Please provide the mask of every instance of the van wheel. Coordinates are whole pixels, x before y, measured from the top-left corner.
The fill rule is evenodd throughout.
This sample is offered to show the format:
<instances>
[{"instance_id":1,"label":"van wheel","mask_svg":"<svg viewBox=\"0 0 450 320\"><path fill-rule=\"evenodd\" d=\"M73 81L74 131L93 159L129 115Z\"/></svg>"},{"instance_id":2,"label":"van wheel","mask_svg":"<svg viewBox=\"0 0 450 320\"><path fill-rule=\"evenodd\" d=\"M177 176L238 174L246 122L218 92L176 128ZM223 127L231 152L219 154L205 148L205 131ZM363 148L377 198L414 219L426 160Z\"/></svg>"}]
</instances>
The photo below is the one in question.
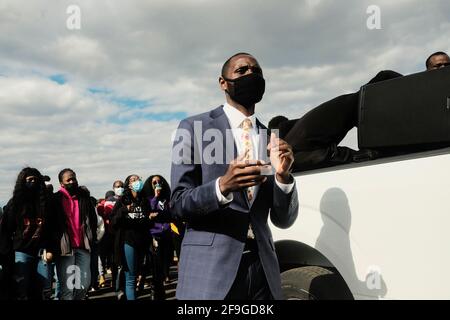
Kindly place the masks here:
<instances>
[{"instance_id":1,"label":"van wheel","mask_svg":"<svg viewBox=\"0 0 450 320\"><path fill-rule=\"evenodd\" d=\"M281 274L282 284L282 288L285 299L290 300L353 300L353 297L345 282L340 275L328 269L316 266L307 266L293 269L286 271Z\"/></svg>"}]
</instances>

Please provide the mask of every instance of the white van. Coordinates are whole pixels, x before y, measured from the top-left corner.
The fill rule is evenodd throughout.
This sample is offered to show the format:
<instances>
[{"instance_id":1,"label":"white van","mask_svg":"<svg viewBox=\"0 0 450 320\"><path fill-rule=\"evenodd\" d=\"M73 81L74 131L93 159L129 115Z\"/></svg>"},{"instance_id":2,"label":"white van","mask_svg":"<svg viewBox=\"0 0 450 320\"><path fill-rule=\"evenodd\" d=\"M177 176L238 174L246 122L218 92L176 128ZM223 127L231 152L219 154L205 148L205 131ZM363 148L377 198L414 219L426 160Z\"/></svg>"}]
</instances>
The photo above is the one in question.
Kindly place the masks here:
<instances>
[{"instance_id":1,"label":"white van","mask_svg":"<svg viewBox=\"0 0 450 320\"><path fill-rule=\"evenodd\" d=\"M283 290L287 299L450 299L450 148L442 149L345 165L295 174L300 206L298 219L292 227L282 230L271 226L282 273Z\"/></svg>"}]
</instances>

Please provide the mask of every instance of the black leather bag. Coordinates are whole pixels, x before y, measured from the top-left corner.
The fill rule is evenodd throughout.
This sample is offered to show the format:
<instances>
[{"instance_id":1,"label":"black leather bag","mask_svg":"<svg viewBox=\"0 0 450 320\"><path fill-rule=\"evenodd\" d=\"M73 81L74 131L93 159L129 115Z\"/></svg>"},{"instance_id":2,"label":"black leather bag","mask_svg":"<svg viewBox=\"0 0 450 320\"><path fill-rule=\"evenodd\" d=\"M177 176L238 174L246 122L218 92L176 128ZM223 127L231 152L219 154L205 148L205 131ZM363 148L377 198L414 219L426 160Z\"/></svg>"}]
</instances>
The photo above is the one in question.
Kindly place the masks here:
<instances>
[{"instance_id":1,"label":"black leather bag","mask_svg":"<svg viewBox=\"0 0 450 320\"><path fill-rule=\"evenodd\" d=\"M398 148L407 148L410 152L446 146L450 145L450 67L422 72L376 83L366 85L361 88L359 106L358 143L360 149L380 149L387 148L391 150Z\"/></svg>"}]
</instances>

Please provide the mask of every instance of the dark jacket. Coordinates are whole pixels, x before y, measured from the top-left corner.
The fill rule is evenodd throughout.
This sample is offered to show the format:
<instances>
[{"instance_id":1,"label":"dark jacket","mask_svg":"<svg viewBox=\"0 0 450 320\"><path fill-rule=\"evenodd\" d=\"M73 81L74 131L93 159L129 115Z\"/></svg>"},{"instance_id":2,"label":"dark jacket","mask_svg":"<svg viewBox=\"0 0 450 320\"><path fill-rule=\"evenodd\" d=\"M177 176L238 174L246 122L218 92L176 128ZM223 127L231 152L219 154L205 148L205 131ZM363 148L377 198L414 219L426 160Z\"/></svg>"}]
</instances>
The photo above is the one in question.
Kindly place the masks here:
<instances>
[{"instance_id":1,"label":"dark jacket","mask_svg":"<svg viewBox=\"0 0 450 320\"><path fill-rule=\"evenodd\" d=\"M59 191L53 195L51 203L52 207L51 211L53 216L50 227L53 246L50 251L56 254L64 256L73 255L68 227L69 221L63 208L62 201L63 193ZM90 197L90 193L83 189L79 188L77 196L79 202L80 220L83 232L83 243L86 250L91 251L94 247L96 238L97 218L95 208L92 203Z\"/></svg>"},{"instance_id":2,"label":"dark jacket","mask_svg":"<svg viewBox=\"0 0 450 320\"><path fill-rule=\"evenodd\" d=\"M224 149L222 160L212 164L194 160L200 159L209 142L201 139L206 131L211 129L220 130L223 139L217 141L227 147L227 130L231 129L226 115L221 106L211 111L180 121L179 132L188 131L190 139L175 139L172 155L176 156L176 150L183 150L184 162L174 158L172 162L171 179L172 183L171 210L173 214L187 221L187 226L183 241L180 260L176 296L178 300L205 299L224 299L232 286L238 272L246 241L248 229L250 222L256 238L259 258L273 297L278 300L283 298L279 266L268 221L269 216L274 225L280 228L288 228L294 223L298 215L298 203L296 185L287 195L276 183L272 174L261 184L252 204L248 200L246 192L242 190L233 192L233 201L226 205L220 205L216 193L216 180L228 171L229 163L238 152L235 143L233 152ZM263 159L266 155L266 139L260 138L258 159ZM265 127L257 121L257 129L263 137ZM201 121L201 131L194 130L195 121ZM186 153L184 147L191 152Z\"/></svg>"},{"instance_id":3,"label":"dark jacket","mask_svg":"<svg viewBox=\"0 0 450 320\"><path fill-rule=\"evenodd\" d=\"M48 203L43 204L44 208L39 207L34 200L27 201L20 206L19 208L13 209L12 200L11 198L4 209L4 213L1 219L2 221L2 239L4 250L18 251L27 253L31 255L37 255L40 249L47 249L50 245L48 222L49 222L49 211Z\"/></svg>"},{"instance_id":4,"label":"dark jacket","mask_svg":"<svg viewBox=\"0 0 450 320\"><path fill-rule=\"evenodd\" d=\"M150 212L158 212L158 216L152 220L155 222L151 229L151 233L154 237L156 235L160 235L163 233L168 232L170 233L171 212L169 211L170 199L164 199L153 197L148 199L150 207Z\"/></svg>"},{"instance_id":5,"label":"dark jacket","mask_svg":"<svg viewBox=\"0 0 450 320\"><path fill-rule=\"evenodd\" d=\"M148 218L149 210L149 206L146 200L139 197L137 199L133 198L128 194L125 194L121 199L116 202L111 214L111 224L114 231L114 260L116 264L121 265L123 264L123 248L125 243L140 250L148 250L151 240L150 228L153 226L153 222ZM142 212L142 218L138 218L134 219L130 217L130 210L126 207L131 204L134 208L139 207Z\"/></svg>"}]
</instances>

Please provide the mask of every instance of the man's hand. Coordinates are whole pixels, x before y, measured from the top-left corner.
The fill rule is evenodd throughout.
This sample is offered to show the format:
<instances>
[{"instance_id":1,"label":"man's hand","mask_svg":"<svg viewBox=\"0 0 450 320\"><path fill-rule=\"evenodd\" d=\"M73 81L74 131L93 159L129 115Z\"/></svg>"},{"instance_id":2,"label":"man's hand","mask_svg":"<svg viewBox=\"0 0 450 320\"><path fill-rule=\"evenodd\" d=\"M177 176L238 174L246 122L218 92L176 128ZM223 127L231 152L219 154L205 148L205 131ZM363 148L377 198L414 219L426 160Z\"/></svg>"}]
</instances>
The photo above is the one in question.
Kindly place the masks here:
<instances>
[{"instance_id":1,"label":"man's hand","mask_svg":"<svg viewBox=\"0 0 450 320\"><path fill-rule=\"evenodd\" d=\"M266 181L267 177L261 175L261 167L265 164L259 160L243 160L244 156L243 154L231 162L224 176L219 177L219 187L222 194L227 197L229 193L235 191L254 186L258 185Z\"/></svg>"},{"instance_id":2,"label":"man's hand","mask_svg":"<svg viewBox=\"0 0 450 320\"><path fill-rule=\"evenodd\" d=\"M267 147L270 152L270 159L271 163L275 170L276 174L276 179L280 182L286 184L291 183L290 174L290 170L294 161L294 156L292 151L292 147L285 141L276 137L274 133L272 133L270 138L270 142Z\"/></svg>"}]
</instances>

